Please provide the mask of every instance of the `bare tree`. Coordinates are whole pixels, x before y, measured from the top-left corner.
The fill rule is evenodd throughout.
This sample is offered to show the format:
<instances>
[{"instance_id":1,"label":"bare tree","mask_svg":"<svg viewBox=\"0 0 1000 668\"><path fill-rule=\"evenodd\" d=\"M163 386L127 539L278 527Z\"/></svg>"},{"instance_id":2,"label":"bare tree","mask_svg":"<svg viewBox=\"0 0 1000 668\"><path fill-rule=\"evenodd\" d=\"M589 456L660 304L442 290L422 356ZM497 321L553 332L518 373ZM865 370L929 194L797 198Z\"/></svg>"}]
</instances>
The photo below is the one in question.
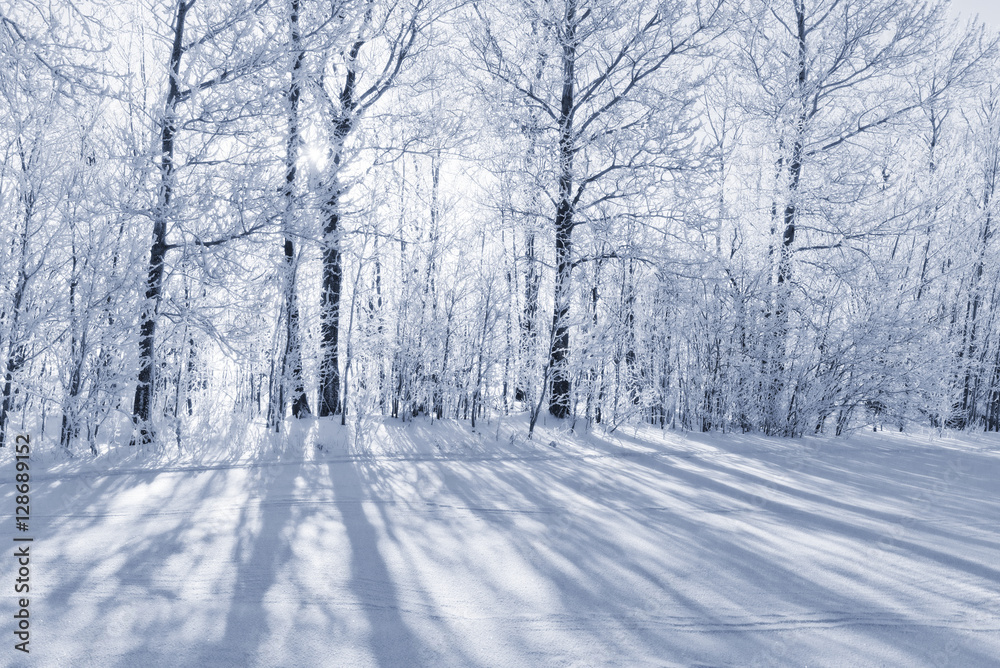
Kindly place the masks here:
<instances>
[{"instance_id":1,"label":"bare tree","mask_svg":"<svg viewBox=\"0 0 1000 668\"><path fill-rule=\"evenodd\" d=\"M185 245L185 239L172 242L168 239L171 221L178 215L175 199L177 184L176 150L179 131L186 127L184 111L201 95L238 80L261 67L268 51L259 46L245 54L242 44L236 46L240 36L248 31L263 3L257 0L241 3L223 16L210 16L199 35L192 37L186 31L196 0L178 0L170 24L170 46L166 66L166 95L158 122L158 150L155 157L158 176L155 201L150 211L153 227L146 276L145 298L139 333L139 372L133 403L133 416L141 443L152 441L153 391L155 384L155 344L158 311L163 293L167 255L170 250ZM264 222L255 221L219 238L208 240L195 239L195 244L204 247L221 244L238 237L247 236L264 227ZM210 60L206 63L197 59L191 68L193 77L210 68L215 70L205 77L188 84L186 69L182 67L185 55L197 54ZM212 62L217 57L223 62Z\"/></svg>"},{"instance_id":2,"label":"bare tree","mask_svg":"<svg viewBox=\"0 0 1000 668\"><path fill-rule=\"evenodd\" d=\"M651 91L661 91L660 75L683 56L693 54L711 38L720 16L721 2L690 5L681 1L655 5L566 1L540 5L516 3L477 11L481 27L473 39L482 68L535 119L544 119L548 156L545 168L552 172L544 193L551 205L555 263L552 325L548 358L549 413L557 417L568 417L572 411L570 350L572 271L579 259L574 253L574 229L588 220L588 211L632 194L624 184L646 169L664 168L659 142L632 143L626 138L638 131L650 132L655 123L672 124L665 110L649 102L655 97L669 108L668 95L658 96ZM525 34L515 26L545 26ZM679 140L667 130L658 135L666 141Z\"/></svg>"},{"instance_id":3,"label":"bare tree","mask_svg":"<svg viewBox=\"0 0 1000 668\"><path fill-rule=\"evenodd\" d=\"M345 214L344 199L349 187L344 178L355 152L351 141L362 119L397 83L401 75L423 45L421 38L429 22L433 20L429 0L417 0L407 3L384 3L368 0L358 16L349 16L344 8L335 14L335 20L352 27L346 49L328 51L317 89L324 106L328 163L321 187L322 248L321 333L322 352L318 413L321 417L338 414L342 410L339 348L340 340L340 307L343 271L342 237Z\"/></svg>"},{"instance_id":4,"label":"bare tree","mask_svg":"<svg viewBox=\"0 0 1000 668\"><path fill-rule=\"evenodd\" d=\"M300 24L300 0L290 0L288 17L289 33L289 55L292 61L286 95L288 132L285 149L285 175L283 187L285 206L283 217L283 316L285 324L284 350L281 356L279 380L272 389L269 407L269 421L278 429L285 412L286 391L290 394L291 411L294 418L302 417L310 412L304 385L299 310L296 284L297 268L297 257L295 248L297 201L295 189L298 173L298 163L302 141L301 132L300 105L303 69L306 53L303 45Z\"/></svg>"}]
</instances>

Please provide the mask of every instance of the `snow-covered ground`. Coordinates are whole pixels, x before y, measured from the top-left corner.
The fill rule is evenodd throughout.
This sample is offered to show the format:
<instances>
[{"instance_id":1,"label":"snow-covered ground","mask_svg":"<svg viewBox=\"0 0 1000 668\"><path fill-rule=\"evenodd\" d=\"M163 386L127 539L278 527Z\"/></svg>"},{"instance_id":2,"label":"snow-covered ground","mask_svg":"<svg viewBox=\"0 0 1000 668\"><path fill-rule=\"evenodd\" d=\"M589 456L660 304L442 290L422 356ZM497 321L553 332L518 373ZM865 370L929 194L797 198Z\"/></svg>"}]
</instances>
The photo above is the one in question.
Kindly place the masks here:
<instances>
[{"instance_id":1,"label":"snow-covered ground","mask_svg":"<svg viewBox=\"0 0 1000 668\"><path fill-rule=\"evenodd\" d=\"M703 435L643 430L573 436L549 423L527 442L523 419L470 432L467 423L385 420L362 425L370 437L355 443L354 430L312 420L256 449L189 443L198 455L158 455L120 448L95 459L62 460L41 446L32 467L31 656L13 651L14 558L0 560L0 581L8 592L1 657L6 665L103 666L997 666L1000 657L1000 441L988 438L868 433L845 439L780 440L738 435ZM2 457L2 522L9 543L14 532L13 468L8 447Z\"/></svg>"}]
</instances>

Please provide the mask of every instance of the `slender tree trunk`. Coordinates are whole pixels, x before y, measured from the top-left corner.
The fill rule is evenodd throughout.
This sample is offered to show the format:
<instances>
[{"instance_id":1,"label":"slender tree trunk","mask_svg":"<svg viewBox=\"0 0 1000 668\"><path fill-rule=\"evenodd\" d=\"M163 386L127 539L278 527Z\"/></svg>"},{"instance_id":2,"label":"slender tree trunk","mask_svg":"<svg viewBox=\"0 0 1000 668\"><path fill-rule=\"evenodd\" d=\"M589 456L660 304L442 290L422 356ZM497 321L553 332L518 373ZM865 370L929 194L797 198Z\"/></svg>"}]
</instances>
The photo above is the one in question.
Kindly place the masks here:
<instances>
[{"instance_id":1,"label":"slender tree trunk","mask_svg":"<svg viewBox=\"0 0 1000 668\"><path fill-rule=\"evenodd\" d=\"M361 276L363 267L359 262L351 295L346 342L345 366L343 378L341 412L341 425L345 427L348 408L348 401L349 381L353 360L353 349L352 345L353 327L354 320L360 289Z\"/></svg>"},{"instance_id":2,"label":"slender tree trunk","mask_svg":"<svg viewBox=\"0 0 1000 668\"><path fill-rule=\"evenodd\" d=\"M599 374L598 369L599 359L603 362L603 354L599 357L595 354L595 350L598 346L598 307L600 295L600 279L602 267L602 263L599 259L594 265L594 276L590 292L590 333L589 337L591 349L588 354L588 358L592 361L587 371L588 389L585 413L587 419L599 424L601 420L601 410L600 399L598 395Z\"/></svg>"},{"instance_id":3,"label":"slender tree trunk","mask_svg":"<svg viewBox=\"0 0 1000 668\"><path fill-rule=\"evenodd\" d=\"M938 216L941 205L939 198L935 197L933 206L928 215L928 221L926 229L926 238L919 276L918 287L915 300L920 302L927 283L927 272L929 264L932 235ZM944 120L944 116L939 115L936 110L932 109L930 115L931 134L929 141L928 173L932 187L936 186L937 167L936 152Z\"/></svg>"},{"instance_id":4,"label":"slender tree trunk","mask_svg":"<svg viewBox=\"0 0 1000 668\"><path fill-rule=\"evenodd\" d=\"M431 160L431 196L429 238L429 254L424 289L424 306L429 301L431 312L429 322L433 323L437 321L438 288L437 259L439 251L440 231L440 151L436 151ZM440 373L432 373L430 379L431 411L440 420L444 413L444 388L449 354L451 313L452 305L449 309L448 322L449 324L444 342L443 361Z\"/></svg>"},{"instance_id":5,"label":"slender tree trunk","mask_svg":"<svg viewBox=\"0 0 1000 668\"><path fill-rule=\"evenodd\" d=\"M486 344L490 322L490 312L492 308L492 284L490 284L485 299L482 329L479 336L477 361L476 366L476 377L475 384L472 395L471 418L471 427L475 430L476 422L476 417L480 402L482 385L484 376L485 367L484 363Z\"/></svg>"},{"instance_id":6,"label":"slender tree trunk","mask_svg":"<svg viewBox=\"0 0 1000 668\"><path fill-rule=\"evenodd\" d=\"M535 385L537 373L539 295L542 275L536 249L537 223L535 218L540 207L541 195L535 188L531 193L525 237L525 260L526 268L523 309L519 315L521 335L519 351L523 364L516 374L514 399L523 403L531 408L535 403ZM526 159L526 170L529 176L534 175L539 165L540 139L543 132L537 110L531 109L530 122L527 127L529 146ZM535 95L542 82L547 56L546 51L540 48L535 57L534 79L529 85L530 94ZM531 39L538 39L541 28L539 20L531 20ZM516 235L512 243L516 244Z\"/></svg>"},{"instance_id":7,"label":"slender tree trunk","mask_svg":"<svg viewBox=\"0 0 1000 668\"><path fill-rule=\"evenodd\" d=\"M533 229L527 232L525 239L525 258L526 272L524 290L525 301L520 320L521 339L520 353L524 362L515 391L515 400L530 403L534 394L531 388L534 381L533 372L537 365L535 364L538 336L537 317L541 274L536 253L536 237Z\"/></svg>"},{"instance_id":8,"label":"slender tree trunk","mask_svg":"<svg viewBox=\"0 0 1000 668\"><path fill-rule=\"evenodd\" d=\"M5 358L5 372L2 393L2 403L0 403L0 447L4 447L6 443L6 434L13 402L13 382L14 374L20 370L24 360L24 352L23 343L17 341L20 313L27 282L27 278L24 266L25 260L22 252L21 267L19 271L11 309L11 316Z\"/></svg>"},{"instance_id":9,"label":"slender tree trunk","mask_svg":"<svg viewBox=\"0 0 1000 668\"><path fill-rule=\"evenodd\" d=\"M629 260L627 278L625 284L627 288L624 293L625 321L625 348L624 357L626 372L626 389L630 403L633 407L639 403L638 384L638 357L636 351L635 316L635 299L636 295L635 282L635 260Z\"/></svg>"},{"instance_id":10,"label":"slender tree trunk","mask_svg":"<svg viewBox=\"0 0 1000 668\"><path fill-rule=\"evenodd\" d=\"M787 342L789 322L788 304L791 274L791 255L796 233L798 192L801 179L805 126L808 115L806 95L807 65L805 11L803 0L795 0L794 5L797 29L798 61L797 83L800 109L797 117L788 165L788 192L783 214L783 230L778 264L773 349L771 353L775 362L772 372L770 394L771 402L768 432L774 434L787 432L787 412L783 410L781 397L784 390L787 361Z\"/></svg>"},{"instance_id":11,"label":"slender tree trunk","mask_svg":"<svg viewBox=\"0 0 1000 668\"><path fill-rule=\"evenodd\" d=\"M23 208L22 228L19 241L19 254L17 276L13 293L4 354L4 374L2 392L2 401L0 401L0 448L5 446L10 413L12 409L14 392L13 383L14 376L20 369L24 362L24 345L19 332L21 310L28 282L27 261L29 230L35 207L36 197L29 178L29 160L19 139L17 139L21 170L27 190L21 196Z\"/></svg>"},{"instance_id":12,"label":"slender tree trunk","mask_svg":"<svg viewBox=\"0 0 1000 668\"><path fill-rule=\"evenodd\" d=\"M381 258L377 236L375 240L374 265L375 278L374 283L376 296L375 307L372 312L377 321L376 328L377 339L380 345L385 345L385 326L383 310L382 277ZM384 360L385 355L378 355L375 361L377 368L377 388L380 414L384 417L386 406L386 376Z\"/></svg>"},{"instance_id":13,"label":"slender tree trunk","mask_svg":"<svg viewBox=\"0 0 1000 668\"><path fill-rule=\"evenodd\" d=\"M515 395L517 392L517 379L511 384L511 365L517 365L517 353L512 336L515 326L515 317L519 310L516 297L517 285L515 277L516 259L512 259L512 264L507 265L505 269L505 278L507 290L508 304L506 311L505 346L502 390L503 410L504 417L510 414L511 400L510 392L513 384ZM502 230L501 235L503 247L506 251L506 239ZM522 369L526 364L519 365ZM501 224L501 230L505 229Z\"/></svg>"},{"instance_id":14,"label":"slender tree trunk","mask_svg":"<svg viewBox=\"0 0 1000 668\"><path fill-rule=\"evenodd\" d=\"M280 381L281 386L271 400L278 403L272 413L275 429L279 427L285 413L285 396L290 394L292 415L298 419L310 413L303 377L300 327L296 283L296 256L294 242L294 225L296 210L295 187L299 149L301 143L299 115L301 88L300 78L305 52L302 47L299 25L299 0L291 0L289 19L291 47L295 58L292 68L289 88L286 95L288 119L288 134L286 142L284 195L285 202L283 255L284 271L284 283L285 349L282 356Z\"/></svg>"},{"instance_id":15,"label":"slender tree trunk","mask_svg":"<svg viewBox=\"0 0 1000 668\"><path fill-rule=\"evenodd\" d=\"M64 406L60 434L60 444L66 452L70 452L72 441L78 434L79 428L77 421L79 417L78 397L80 392L85 334L79 339L77 338L78 324L78 318L76 306L76 291L78 283L77 268L77 254L75 234L75 229L71 229L72 238L71 243L72 256L71 261L71 278L69 286L70 320L70 360L71 366L70 379Z\"/></svg>"},{"instance_id":16,"label":"slender tree trunk","mask_svg":"<svg viewBox=\"0 0 1000 668\"><path fill-rule=\"evenodd\" d=\"M984 360L979 352L981 345L979 338L979 327L980 311L983 301L981 281L984 273L986 248L992 235L990 206L992 195L992 183L989 182L983 200L985 213L985 219L979 235L977 254L972 276L969 301L967 305L962 354L964 358L964 375L962 383L962 395L959 408L959 414L954 421L954 426L960 429L966 428L979 419L978 396Z\"/></svg>"}]
</instances>

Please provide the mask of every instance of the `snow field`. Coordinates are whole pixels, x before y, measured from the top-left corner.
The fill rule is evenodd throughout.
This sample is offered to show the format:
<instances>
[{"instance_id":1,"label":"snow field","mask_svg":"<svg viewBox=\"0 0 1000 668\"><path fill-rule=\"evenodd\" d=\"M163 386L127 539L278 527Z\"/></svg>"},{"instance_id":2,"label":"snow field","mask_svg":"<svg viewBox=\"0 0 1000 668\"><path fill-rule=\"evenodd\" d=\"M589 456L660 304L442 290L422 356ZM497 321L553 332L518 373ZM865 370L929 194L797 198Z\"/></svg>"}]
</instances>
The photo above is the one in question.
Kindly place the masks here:
<instances>
[{"instance_id":1,"label":"snow field","mask_svg":"<svg viewBox=\"0 0 1000 668\"><path fill-rule=\"evenodd\" d=\"M106 453L95 461L63 461L43 450L33 466L32 654L0 650L7 666L992 666L1000 662L1000 451L997 440L880 433L841 439L780 440L736 435L664 433L653 429L576 435L549 424L526 442L524 422L513 419L472 434L465 423L374 421L363 444L349 428L312 420L240 457L221 443L198 454ZM3 485L3 526L12 527L13 489ZM2 560L3 581L13 582L14 562ZM14 468L3 459L3 480L8 483Z\"/></svg>"}]
</instances>

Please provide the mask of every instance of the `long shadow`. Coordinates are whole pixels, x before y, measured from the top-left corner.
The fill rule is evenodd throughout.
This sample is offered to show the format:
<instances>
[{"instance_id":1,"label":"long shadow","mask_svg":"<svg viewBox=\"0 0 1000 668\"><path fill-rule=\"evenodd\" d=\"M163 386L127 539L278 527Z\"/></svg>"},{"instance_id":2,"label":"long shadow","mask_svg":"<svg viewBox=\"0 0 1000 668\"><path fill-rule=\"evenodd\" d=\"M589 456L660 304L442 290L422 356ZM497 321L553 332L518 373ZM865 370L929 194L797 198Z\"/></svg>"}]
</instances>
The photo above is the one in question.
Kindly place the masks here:
<instances>
[{"instance_id":1,"label":"long shadow","mask_svg":"<svg viewBox=\"0 0 1000 668\"><path fill-rule=\"evenodd\" d=\"M268 592L276 582L282 566L290 560L292 553L288 535L283 535L283 531L293 520L293 502L274 502L291 491L302 468L302 462L296 464L261 468L257 487L259 492L251 498L258 498L261 517L261 528L256 534L251 534L247 526L251 519L247 508L242 509L235 530L241 535L234 549L233 561L239 564L225 626L224 636L220 640L205 647L203 665L212 665L214 659L223 656L230 660L235 657L244 657L243 665L252 665L259 650L268 640L269 625L265 602ZM249 550L249 557L241 559Z\"/></svg>"},{"instance_id":2,"label":"long shadow","mask_svg":"<svg viewBox=\"0 0 1000 668\"><path fill-rule=\"evenodd\" d=\"M366 615L370 630L370 650L378 665L388 668L395 668L425 665L420 652L420 644L402 618L397 590L378 546L378 533L367 517L362 501L366 498L363 481L364 477L358 462L329 462L329 467L335 503L339 511L350 545L350 588Z\"/></svg>"},{"instance_id":3,"label":"long shadow","mask_svg":"<svg viewBox=\"0 0 1000 668\"><path fill-rule=\"evenodd\" d=\"M186 475L170 474L170 486L158 485L152 496L137 500L142 510L121 502L122 497L146 486L148 493L164 473L154 470L126 472L78 471L44 480L36 489L39 522L34 523L36 541L46 548L38 567L47 569L70 562L46 588L42 606L53 626L47 630L54 644L79 642L81 624L88 626L94 645L90 658L103 665L148 665L187 664L192 657L190 647L169 647L168 635L177 629L168 625L174 610L181 611L186 604L179 600L184 579L173 579L167 566L171 559L192 549L185 536L192 525L192 516L182 507L201 504L213 493L219 472L199 472L206 476L203 483L192 488ZM123 613L137 601L123 592L135 594L161 605L147 616L134 617ZM99 537L71 550L67 546L75 536ZM127 518L121 529L112 535L119 516ZM105 640L127 637L123 646ZM109 560L115 560L120 564L109 570ZM141 531L133 535L122 532L135 528ZM141 533L147 527L156 531L152 535ZM106 571L99 579L93 577L96 571ZM193 561L205 558L195 552ZM135 631L131 636L122 624ZM183 504L180 510L175 508L179 499ZM50 648L42 647L43 657Z\"/></svg>"},{"instance_id":4,"label":"long shadow","mask_svg":"<svg viewBox=\"0 0 1000 668\"><path fill-rule=\"evenodd\" d=\"M877 531L809 511L772 499L767 499L767 506L802 527L812 526L837 534L876 544L885 539L885 535ZM751 493L697 472L671 466L653 457L638 457L631 460L660 474L670 476L694 487L711 490L719 494L753 505L758 501ZM928 559L995 583L1000 583L1000 570L976 562L903 539L893 539L892 544Z\"/></svg>"},{"instance_id":5,"label":"long shadow","mask_svg":"<svg viewBox=\"0 0 1000 668\"><path fill-rule=\"evenodd\" d=\"M912 512L887 512L838 500L827 495L812 492L759 475L763 470L754 471L731 465L731 458L719 458L696 453L682 458L708 471L713 470L765 488L771 493L778 492L823 506L827 506L885 523L894 524L912 520ZM811 460L808 472L800 471L800 475L815 476L834 483L843 488L852 489L852 482L848 479L862 477L859 472L866 474L868 478L874 477L871 461L867 462L855 457L850 460L856 465L835 468L824 458ZM924 523L919 527L924 533L936 535L949 540L956 540L996 550L1000 547L996 542L958 534ZM886 481L879 490L882 497L896 501L905 500L906 494L893 494L904 483L899 479L916 475L911 468L900 468L898 476ZM781 472L780 463L761 457L762 452L758 450L745 453L738 451L723 453L742 458L745 462L758 464L762 470L773 466L776 472ZM653 453L635 453L628 458L641 464L645 462L655 462L650 468L658 469L664 465L664 460ZM600 451L613 452L613 446L602 439L596 446ZM863 494L856 494L870 499L875 492L866 489ZM744 492L739 492L754 502L755 498ZM926 480L918 489L928 489ZM730 497L740 499L738 493L731 493ZM979 504L980 513L987 502L983 502ZM678 468L669 468L674 472L681 473ZM772 504L773 499L767 499L768 506ZM938 478L931 478L932 483Z\"/></svg>"},{"instance_id":6,"label":"long shadow","mask_svg":"<svg viewBox=\"0 0 1000 668\"><path fill-rule=\"evenodd\" d=\"M820 623L875 628L885 624L904 627L910 622L907 616L868 601L862 610L856 610L858 602L849 592L837 591L803 578L790 564L782 565L752 549L752 544L691 521L668 508L663 508L668 514L667 524L686 540L674 541L673 551L682 550L690 554L681 562L696 563L699 555L710 556L709 564L723 567L715 580L742 581L789 594L788 602L815 610L830 611ZM620 476L647 471L642 479L636 478L637 486L617 484L607 492L615 502L637 510L649 505L650 478L682 483L669 494L680 500L688 495L676 496L681 490L707 490L718 497L743 501L750 511L758 499L750 493L697 472L675 469L653 457L636 455L606 470ZM614 591L614 583L607 581L609 563L624 567L651 583L656 575L637 567L631 556L599 532L578 523L572 551L563 552L586 572L590 587L583 588L566 577L559 585L577 603L587 601L606 610L625 612L614 600L598 601L595 590ZM560 488L573 490L572 481L579 477L578 462L552 461L537 465L535 472L547 471L546 480L529 479L515 469L500 465L492 470L494 490L500 482L507 482L506 502L542 508L562 505L563 499L553 495ZM817 525L842 536L871 541L880 537L878 532L782 504L768 504L770 509L799 520L795 524L804 528ZM483 512L482 482L474 479L452 481L447 488L462 499L471 511L513 528L508 513ZM925 547L897 541L897 545L980 577L994 579L998 573L989 567ZM664 594L701 617L711 626L717 611L704 609L695 599L686 598L665 581ZM597 497L589 499L611 511L621 511ZM526 554L534 552L532 542L519 540ZM523 538L518 532L507 531L512 537ZM644 527L656 531L656 521ZM532 561L541 566L536 552ZM712 587L717 594L724 590ZM550 562L548 568L559 567Z\"/></svg>"},{"instance_id":7,"label":"long shadow","mask_svg":"<svg viewBox=\"0 0 1000 668\"><path fill-rule=\"evenodd\" d=\"M673 554L635 553L607 530L616 524L623 529L621 510L600 499L592 499L606 513L597 522L575 501L564 496L581 472L579 460L551 461L533 471L537 476L529 477L520 467L501 464L478 475L474 471L483 467L452 461L450 467L463 467L462 476L449 476L448 491L463 509L503 534L511 548L558 592L564 603L564 612L524 610L571 622L570 627L584 632L590 643L603 647L608 656L635 656L637 647L654 654L690 659L694 647L675 633L687 614L708 626L731 630L720 612L685 594L671 578L672 562L695 562L698 556L718 551L715 563L726 560L725 579L737 580L736 571L754 578L761 557L735 545L719 546L719 540L705 535L705 527L683 520L673 521ZM638 494L614 494L614 500L631 505L648 505L649 499ZM548 525L540 532L527 532L517 518L532 517ZM759 653L761 640L745 633L739 641ZM492 585L498 599L509 599L512 593L502 590L503 578ZM504 505L519 506L524 510L489 509L502 497ZM482 565L465 561L470 573L482 569ZM781 581L796 576L779 568ZM579 519L559 529L560 522L575 516ZM483 571L483 580L487 582L496 575ZM652 529L648 526L635 526L641 533ZM524 645L538 638L522 637ZM547 649L541 645L533 651L543 653Z\"/></svg>"},{"instance_id":8,"label":"long shadow","mask_svg":"<svg viewBox=\"0 0 1000 668\"><path fill-rule=\"evenodd\" d=\"M710 496L752 505L758 502L739 482L762 483L818 505L811 511L768 500L767 505L783 522L805 530L815 526L861 542L881 536L876 532L830 516L867 510L835 503L810 491L779 485L748 471L691 452L682 471L657 456L637 455L618 460L597 460L589 466L588 500L601 508L595 525L574 521L569 532L552 538L517 519L527 514L554 520L579 508L581 520L593 511L579 503L581 470L589 465L578 458L551 457L527 467L517 463L436 459L419 465L401 461L396 468L425 465L449 481L438 500L459 502L453 507L489 522L538 572L555 582L576 632L582 632L594 646L619 649L622 657L635 656L637 644L676 656L686 648L685 663L691 665L692 642L678 638L672 618L680 611L703 621L706 630L725 633L728 640L763 656L768 646L761 628L734 627L718 608L718 598L706 599L668 576L680 564L698 563L700 557L717 569L707 592L727 596L730 607L759 613L759 606L734 597L729 583L744 581L759 589L775 589L782 599L813 611L850 612L854 601L849 590L839 592L796 575L792 565L754 550L754 543L703 524L672 505L671 496L681 503L698 499L690 494L705 489ZM350 542L351 590L367 616L372 654L380 666L430 666L432 653L407 627L402 616L413 601L400 601L399 591L378 548L379 540L393 540L392 525L376 528L379 520L364 501L380 494L378 478L369 479L370 464L363 461L329 462L335 500ZM231 560L240 564L222 641L178 657L201 656L201 665L252 665L269 633L264 600L291 554L282 528L302 520L290 504L274 502L278 496L291 490L301 464L265 467L256 481L249 482L261 500L262 528L251 534L252 515L244 508L235 528L244 535ZM138 482L131 476L99 476L93 486L71 496L78 510L51 515L38 527L42 538L103 523L109 500ZM155 572L173 554L184 551L183 520L177 528L160 531L154 541L123 547L129 562L112 577L120 585L139 585L159 597L170 597L171 591L157 590ZM626 520L637 516L639 510L642 536L655 533L674 542L663 542L672 557L631 552L629 545L607 533L611 512ZM616 580L624 569L633 573L643 586L656 587L664 604L651 611L630 611L627 606L642 599ZM863 618L853 620L870 629L907 624L906 616L868 601ZM112 665L165 665L161 644L153 637ZM623 632L603 628L609 615L589 617L581 607L609 613L622 621L637 617L638 625ZM116 605L112 591L98 615L97 626L109 622ZM953 641L954 631L919 627L919 633L940 636L940 648ZM985 654L970 655L965 647L962 665L991 665ZM496 576L467 558L465 566L485 579ZM61 598L49 599L46 604L65 602L80 582L61 588ZM976 575L996 579L996 572L982 565ZM391 521L386 504L378 504L383 524ZM165 627L158 622L143 625L148 633ZM895 517L875 510L873 516L888 522ZM470 522L457 521L455 531L469 529ZM523 507L525 511L504 511L496 506ZM911 665L926 664L916 651ZM513 624L504 628L516 637L520 630ZM946 655L944 659L957 666L960 659ZM715 652L711 648L698 652L702 657ZM212 491L205 485L202 492L207 499ZM449 522L451 514L433 521Z\"/></svg>"},{"instance_id":9,"label":"long shadow","mask_svg":"<svg viewBox=\"0 0 1000 668\"><path fill-rule=\"evenodd\" d=\"M703 468L734 476L778 492L822 506L826 506L891 524L908 520L913 513L899 512L887 512L861 506L800 489L780 482L762 477L750 471L730 466L705 458L695 457L694 461ZM949 539L971 543L996 550L1000 547L999 543L979 539L969 536L959 535L928 524L921 524L921 531ZM835 478L830 477L831 482Z\"/></svg>"}]
</instances>

